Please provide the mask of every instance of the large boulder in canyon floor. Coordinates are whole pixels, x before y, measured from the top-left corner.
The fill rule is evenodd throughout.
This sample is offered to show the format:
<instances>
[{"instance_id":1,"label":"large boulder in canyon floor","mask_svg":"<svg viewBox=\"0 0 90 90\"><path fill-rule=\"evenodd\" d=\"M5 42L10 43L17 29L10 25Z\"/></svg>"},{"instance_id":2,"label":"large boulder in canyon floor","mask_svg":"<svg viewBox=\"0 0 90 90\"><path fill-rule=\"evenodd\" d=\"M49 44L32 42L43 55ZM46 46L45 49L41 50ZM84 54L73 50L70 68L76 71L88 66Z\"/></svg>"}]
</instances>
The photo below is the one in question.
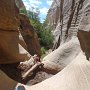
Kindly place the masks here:
<instances>
[{"instance_id":1,"label":"large boulder in canyon floor","mask_svg":"<svg viewBox=\"0 0 90 90\"><path fill-rule=\"evenodd\" d=\"M57 49L52 52L45 57L44 57L42 62L44 63L44 68L46 68L53 72L55 71L59 71L66 67L70 62L74 60L81 50L80 47L79 43L78 38L74 36L74 38L73 36L71 40L70 40L66 43L65 43L62 45Z\"/></svg>"},{"instance_id":2,"label":"large boulder in canyon floor","mask_svg":"<svg viewBox=\"0 0 90 90\"><path fill-rule=\"evenodd\" d=\"M25 89L28 90L90 90L90 62L88 60L87 61L85 56L81 51L76 58L66 67L60 72L55 75L52 77L48 79L47 79L44 81L35 85L31 86L25 86Z\"/></svg>"},{"instance_id":3,"label":"large boulder in canyon floor","mask_svg":"<svg viewBox=\"0 0 90 90\"><path fill-rule=\"evenodd\" d=\"M60 46L58 45L63 45L61 44L65 43L70 40L73 36L77 36L78 29L78 27L81 31L82 29L87 30L86 28L88 28L89 30L90 24L89 26L90 22L89 18L90 16L89 11L90 5L90 1L88 0L53 0L53 2L49 10L47 15L48 25L51 25L52 27L55 26L54 29L53 33L55 38L54 43L53 50L57 49ZM82 28L79 28L80 27Z\"/></svg>"}]
</instances>

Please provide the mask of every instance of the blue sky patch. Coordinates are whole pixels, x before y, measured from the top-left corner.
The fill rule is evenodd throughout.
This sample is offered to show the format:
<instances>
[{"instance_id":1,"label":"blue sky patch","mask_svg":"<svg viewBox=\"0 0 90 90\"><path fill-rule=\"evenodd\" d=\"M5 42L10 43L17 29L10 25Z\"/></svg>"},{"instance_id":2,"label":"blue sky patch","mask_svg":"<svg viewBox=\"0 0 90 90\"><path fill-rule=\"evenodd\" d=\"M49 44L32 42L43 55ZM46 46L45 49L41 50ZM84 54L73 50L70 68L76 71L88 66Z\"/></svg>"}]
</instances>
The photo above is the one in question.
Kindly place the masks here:
<instances>
[{"instance_id":1,"label":"blue sky patch","mask_svg":"<svg viewBox=\"0 0 90 90\"><path fill-rule=\"evenodd\" d=\"M27 10L29 10L36 11L34 10L39 9L40 13L39 15L41 23L42 22L43 22L46 17L48 10L50 7L52 3L52 0L23 0L23 1L25 5Z\"/></svg>"}]
</instances>

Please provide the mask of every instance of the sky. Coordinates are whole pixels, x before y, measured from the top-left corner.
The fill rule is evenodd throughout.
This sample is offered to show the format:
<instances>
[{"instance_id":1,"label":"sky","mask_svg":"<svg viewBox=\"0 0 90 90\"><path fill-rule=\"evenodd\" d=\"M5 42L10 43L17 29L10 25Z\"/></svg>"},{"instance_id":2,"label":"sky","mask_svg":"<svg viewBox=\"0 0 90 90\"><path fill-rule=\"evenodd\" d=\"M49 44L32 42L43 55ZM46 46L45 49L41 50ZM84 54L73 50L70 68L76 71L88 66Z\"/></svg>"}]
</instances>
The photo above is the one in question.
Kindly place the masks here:
<instances>
[{"instance_id":1,"label":"sky","mask_svg":"<svg viewBox=\"0 0 90 90\"><path fill-rule=\"evenodd\" d=\"M37 10L37 7L40 12L39 17L40 17L40 21L43 22L45 19L48 11L52 3L52 0L23 0L24 4L25 5L27 10L30 10L35 11L36 8ZM32 9L32 7L33 7L33 8Z\"/></svg>"}]
</instances>

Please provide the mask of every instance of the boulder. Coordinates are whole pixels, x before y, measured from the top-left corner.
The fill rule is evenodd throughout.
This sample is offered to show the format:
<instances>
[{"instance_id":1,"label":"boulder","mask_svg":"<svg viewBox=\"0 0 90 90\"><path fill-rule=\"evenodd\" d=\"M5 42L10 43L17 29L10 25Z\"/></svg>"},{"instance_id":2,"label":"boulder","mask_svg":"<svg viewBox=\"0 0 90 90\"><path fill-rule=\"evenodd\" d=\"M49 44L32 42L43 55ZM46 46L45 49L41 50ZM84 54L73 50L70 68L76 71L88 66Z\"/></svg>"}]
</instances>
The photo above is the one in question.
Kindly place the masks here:
<instances>
[{"instance_id":1,"label":"boulder","mask_svg":"<svg viewBox=\"0 0 90 90\"><path fill-rule=\"evenodd\" d=\"M31 86L25 86L24 84L25 89L28 90L90 90L90 62L88 60L87 61L85 56L81 51L76 58L66 67L60 72L48 79L47 79L44 81L35 85Z\"/></svg>"},{"instance_id":2,"label":"boulder","mask_svg":"<svg viewBox=\"0 0 90 90\"><path fill-rule=\"evenodd\" d=\"M73 36L71 40L70 40L66 43L65 43L58 47L59 48L55 50L49 54L45 57L44 57L42 62L44 63L44 68L46 68L54 72L55 71L59 71L66 67L70 62L74 60L81 50L80 47L79 42L77 37Z\"/></svg>"},{"instance_id":3,"label":"boulder","mask_svg":"<svg viewBox=\"0 0 90 90\"><path fill-rule=\"evenodd\" d=\"M16 81L15 83L15 81L11 79L1 71L0 72L0 90L14 90L17 83Z\"/></svg>"}]
</instances>

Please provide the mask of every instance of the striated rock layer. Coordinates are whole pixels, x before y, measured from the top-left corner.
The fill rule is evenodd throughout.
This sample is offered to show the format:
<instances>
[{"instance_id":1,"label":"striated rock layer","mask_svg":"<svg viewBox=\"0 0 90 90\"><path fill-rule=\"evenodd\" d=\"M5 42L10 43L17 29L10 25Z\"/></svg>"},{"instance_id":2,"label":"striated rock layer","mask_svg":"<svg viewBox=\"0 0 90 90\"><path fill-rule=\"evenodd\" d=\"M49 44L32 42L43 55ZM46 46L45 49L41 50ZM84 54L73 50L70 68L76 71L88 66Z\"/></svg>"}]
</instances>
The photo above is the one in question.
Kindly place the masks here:
<instances>
[{"instance_id":1,"label":"striated rock layer","mask_svg":"<svg viewBox=\"0 0 90 90\"><path fill-rule=\"evenodd\" d=\"M37 34L34 30L33 26L31 26L29 18L27 17L27 13L22 13L22 11L20 15L18 12L18 10L20 11L22 9L26 10L26 9L22 1L23 0L16 0L16 3L18 8L17 12L18 14L18 19L20 22L20 27L21 31L20 29L21 35L22 35L25 42L27 46L27 51L32 55L37 54L40 58L41 55L40 46ZM25 14L26 14L26 15L25 16ZM21 37L21 39L22 39L22 38Z\"/></svg>"},{"instance_id":2,"label":"striated rock layer","mask_svg":"<svg viewBox=\"0 0 90 90\"><path fill-rule=\"evenodd\" d=\"M44 63L44 70L46 69L47 71L54 72L60 72L50 78L42 82L32 86L31 87L25 86L26 90L64 90L89 90L90 88L90 62L86 59L89 59L90 53L90 15L90 0L53 0L53 2L47 16L48 24L49 25L53 26L53 29L56 29L53 31L54 37L55 35L55 40L53 49L54 51L52 52L44 58L42 62ZM77 31L78 33L78 38L77 35ZM82 48L83 52L81 50ZM83 53L84 51L85 53L85 54ZM80 47L81 44L81 49ZM80 45L79 43L80 41Z\"/></svg>"},{"instance_id":3,"label":"striated rock layer","mask_svg":"<svg viewBox=\"0 0 90 90\"><path fill-rule=\"evenodd\" d=\"M52 77L42 82L32 86L25 86L25 89L28 90L90 90L90 62L86 60L86 57L82 54L84 53L80 53L71 63L60 72Z\"/></svg>"},{"instance_id":4,"label":"striated rock layer","mask_svg":"<svg viewBox=\"0 0 90 90\"><path fill-rule=\"evenodd\" d=\"M51 65L54 61L54 64L59 65L62 69L63 67L63 63L65 68L66 61L67 63L68 61L67 65L68 65L70 61L71 61L77 56L80 51L79 43L80 42L81 48L85 54L88 60L90 56L90 1L88 0L53 0L53 2L51 6L49 11L48 12L47 18L48 22L48 25L54 26L55 29L54 29L53 33L55 38L54 43L53 50L54 50L51 54L47 55L44 59L45 61L43 62L49 62L49 65L45 65L49 67L47 68L51 68L50 63ZM74 51L74 49L71 49L72 48L71 44L68 42L71 42L72 41L74 42L73 47L77 45L77 48L76 46ZM73 56L75 55L73 59L71 54L73 54ZM78 33L78 37L77 36L77 31ZM78 38L77 40L74 38ZM63 50L61 49L59 48L63 48ZM76 51L77 53L76 55L75 54ZM72 50L70 52L70 49ZM66 51L65 52L65 53L62 52ZM69 59L67 58L68 56L69 58ZM79 39L79 42L78 41L78 40ZM52 68L53 70L53 67Z\"/></svg>"}]
</instances>

